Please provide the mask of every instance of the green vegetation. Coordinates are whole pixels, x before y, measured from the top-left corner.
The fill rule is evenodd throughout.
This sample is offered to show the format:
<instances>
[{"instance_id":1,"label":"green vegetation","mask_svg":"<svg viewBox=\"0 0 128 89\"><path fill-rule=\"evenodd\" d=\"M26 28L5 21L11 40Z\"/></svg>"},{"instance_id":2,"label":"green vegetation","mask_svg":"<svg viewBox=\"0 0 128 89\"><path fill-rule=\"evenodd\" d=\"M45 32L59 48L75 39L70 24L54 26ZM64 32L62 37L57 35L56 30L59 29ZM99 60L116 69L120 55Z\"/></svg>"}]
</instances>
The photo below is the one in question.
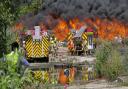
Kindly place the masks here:
<instances>
[{"instance_id":1,"label":"green vegetation","mask_svg":"<svg viewBox=\"0 0 128 89\"><path fill-rule=\"evenodd\" d=\"M35 15L35 11L37 13L40 9L42 4L42 0L29 0L31 1L27 0L2 0L0 4L0 57L2 57L2 53L5 52L3 53L7 53L8 49L8 46L10 42L7 42L11 40L12 41L10 38L11 38L10 35L6 34L11 31L7 31L12 29L10 28L17 22L19 18L29 13L34 13Z\"/></svg>"},{"instance_id":2,"label":"green vegetation","mask_svg":"<svg viewBox=\"0 0 128 89\"><path fill-rule=\"evenodd\" d=\"M27 69L24 70L22 67L23 66L19 66L23 69L19 69L18 67L18 71L13 71L13 67L12 70L8 69L9 66L11 66L6 64L8 63L4 62L0 62L0 89L43 89L41 88L45 89L49 89L50 87L46 84L48 83L43 83L39 80L36 80L33 76L33 74L31 70ZM15 67L17 68L16 65Z\"/></svg>"},{"instance_id":3,"label":"green vegetation","mask_svg":"<svg viewBox=\"0 0 128 89\"><path fill-rule=\"evenodd\" d=\"M42 76L37 75L39 74L35 75L34 75L33 71L24 66L18 61L17 65L11 65L11 63L6 61L7 60L5 56L4 59L5 57L5 60L1 60L0 63L0 89L51 89L51 87L55 87L56 85L55 81L56 81L58 80L53 77L51 79L51 77L48 72L48 75L47 72L42 72L45 74L42 74ZM18 52L19 56L19 59L22 60L22 56L23 57L21 52ZM50 83L51 80L51 85ZM41 71L40 69L39 71ZM49 79L50 77L50 81Z\"/></svg>"},{"instance_id":4,"label":"green vegetation","mask_svg":"<svg viewBox=\"0 0 128 89\"><path fill-rule=\"evenodd\" d=\"M112 50L111 54L106 62L106 65L105 63L103 67L104 75L104 76L110 80L113 80L117 78L123 71L123 66L121 61L121 57L119 53L120 52L115 51L117 50Z\"/></svg>"},{"instance_id":5,"label":"green vegetation","mask_svg":"<svg viewBox=\"0 0 128 89\"><path fill-rule=\"evenodd\" d=\"M19 14L19 16L22 16L29 13L34 13L34 14L38 13L38 12L41 8L43 2L42 1L44 0L31 0L31 3L26 3L21 6L18 8Z\"/></svg>"},{"instance_id":6,"label":"green vegetation","mask_svg":"<svg viewBox=\"0 0 128 89\"><path fill-rule=\"evenodd\" d=\"M0 62L0 89L22 89L23 86L24 88L24 84L30 85L32 82L32 77L30 73L30 71L26 70L26 72L24 72L23 76L17 72L9 70L8 71L9 64L8 66L6 62Z\"/></svg>"},{"instance_id":7,"label":"green vegetation","mask_svg":"<svg viewBox=\"0 0 128 89\"><path fill-rule=\"evenodd\" d=\"M128 75L128 55L126 53L123 58L123 62L125 73L123 74Z\"/></svg>"},{"instance_id":8,"label":"green vegetation","mask_svg":"<svg viewBox=\"0 0 128 89\"><path fill-rule=\"evenodd\" d=\"M115 80L123 71L123 65L121 60L121 56L118 50L117 51L118 47L118 46L115 47L113 43L109 42L102 42L99 48L97 49L96 54L96 67L97 73L99 77L104 77L108 79L109 80Z\"/></svg>"}]
</instances>

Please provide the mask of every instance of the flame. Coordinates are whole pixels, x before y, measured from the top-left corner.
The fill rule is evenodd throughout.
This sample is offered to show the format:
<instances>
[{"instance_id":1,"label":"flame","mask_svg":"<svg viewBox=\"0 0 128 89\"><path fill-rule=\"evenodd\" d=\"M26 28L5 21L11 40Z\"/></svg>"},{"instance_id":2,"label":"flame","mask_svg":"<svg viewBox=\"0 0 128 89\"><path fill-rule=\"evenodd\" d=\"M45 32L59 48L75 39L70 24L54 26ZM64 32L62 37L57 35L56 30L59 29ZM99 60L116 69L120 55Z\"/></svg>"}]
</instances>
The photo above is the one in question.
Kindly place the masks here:
<instances>
[{"instance_id":1,"label":"flame","mask_svg":"<svg viewBox=\"0 0 128 89\"><path fill-rule=\"evenodd\" d=\"M63 41L65 40L69 32L70 32L66 21L62 20L59 21L59 22L53 30L53 32L55 36L58 40Z\"/></svg>"},{"instance_id":2,"label":"flame","mask_svg":"<svg viewBox=\"0 0 128 89\"><path fill-rule=\"evenodd\" d=\"M23 30L24 26L22 23L16 23L14 27L14 31L13 29L14 33L15 31L19 31Z\"/></svg>"},{"instance_id":3,"label":"flame","mask_svg":"<svg viewBox=\"0 0 128 89\"><path fill-rule=\"evenodd\" d=\"M97 18L93 21L89 20L89 23L96 27L98 33L98 37L106 40L113 40L115 36L121 36L122 38L126 37L126 32L127 30L125 29L128 29L125 24L120 21L119 21L115 19L110 20L108 19L103 19Z\"/></svg>"},{"instance_id":4,"label":"flame","mask_svg":"<svg viewBox=\"0 0 128 89\"><path fill-rule=\"evenodd\" d=\"M54 26L53 31L54 35L58 40L63 41L66 39L70 32L69 28L70 29L79 30L80 28L86 24L89 25L87 26L92 28L95 27L96 29L96 34L98 34L98 37L103 39L106 40L112 40L117 36L122 36L120 37L124 38L128 37L128 24L126 24L114 18L110 20L111 19L104 18L106 19L101 19L97 17L94 18L96 19L87 18L82 21L81 21L77 18L75 18L68 21L70 22L67 22L63 19L59 19L59 21L55 27ZM15 31L21 31L24 27L22 23L17 23L15 26ZM42 23L39 24L42 30L47 30L47 27Z\"/></svg>"},{"instance_id":5,"label":"flame","mask_svg":"<svg viewBox=\"0 0 128 89\"><path fill-rule=\"evenodd\" d=\"M69 23L72 29L73 28L75 30L79 30L84 24L84 22L82 22L77 18L75 18L71 20L70 19Z\"/></svg>"},{"instance_id":6,"label":"flame","mask_svg":"<svg viewBox=\"0 0 128 89\"><path fill-rule=\"evenodd\" d=\"M115 18L111 20L106 18L107 19L101 19L97 17L96 18L92 20L93 19L87 18L83 21L81 21L77 18L75 18L71 20L69 20L69 26L68 23L66 21L62 20L59 21L59 22L54 29L54 33L57 38L62 41L65 40L68 35L69 32L70 34L70 32L69 28L76 29L74 30L79 30L81 26L85 25L86 24L91 24L87 26L92 28L94 27L96 28L96 32L94 33L98 34L98 37L103 39L106 40L112 40L117 36L122 36L120 37L124 38L128 36L128 25L125 24L120 21L115 19Z\"/></svg>"},{"instance_id":7,"label":"flame","mask_svg":"<svg viewBox=\"0 0 128 89\"><path fill-rule=\"evenodd\" d=\"M79 23L79 19L77 18L75 18L71 20L70 19L69 23L72 28L77 30L77 24Z\"/></svg>"}]
</instances>

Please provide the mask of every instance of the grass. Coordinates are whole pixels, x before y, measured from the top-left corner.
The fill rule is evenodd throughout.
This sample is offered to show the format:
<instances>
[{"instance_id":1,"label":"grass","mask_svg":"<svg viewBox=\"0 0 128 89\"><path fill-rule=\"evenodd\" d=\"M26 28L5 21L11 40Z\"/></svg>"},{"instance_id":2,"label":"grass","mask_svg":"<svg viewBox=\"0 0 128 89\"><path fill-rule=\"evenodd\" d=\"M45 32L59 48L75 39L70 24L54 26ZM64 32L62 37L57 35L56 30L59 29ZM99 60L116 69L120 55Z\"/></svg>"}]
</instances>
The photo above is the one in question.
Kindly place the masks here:
<instances>
[{"instance_id":1,"label":"grass","mask_svg":"<svg viewBox=\"0 0 128 89\"><path fill-rule=\"evenodd\" d=\"M110 42L106 41L102 41L99 48L96 50L96 65L97 75L99 75L99 77L104 77L109 80L115 80L122 72L124 70L123 65L121 60L121 56L118 50L118 49L119 46L115 46L117 47L114 46L118 44L114 44Z\"/></svg>"}]
</instances>

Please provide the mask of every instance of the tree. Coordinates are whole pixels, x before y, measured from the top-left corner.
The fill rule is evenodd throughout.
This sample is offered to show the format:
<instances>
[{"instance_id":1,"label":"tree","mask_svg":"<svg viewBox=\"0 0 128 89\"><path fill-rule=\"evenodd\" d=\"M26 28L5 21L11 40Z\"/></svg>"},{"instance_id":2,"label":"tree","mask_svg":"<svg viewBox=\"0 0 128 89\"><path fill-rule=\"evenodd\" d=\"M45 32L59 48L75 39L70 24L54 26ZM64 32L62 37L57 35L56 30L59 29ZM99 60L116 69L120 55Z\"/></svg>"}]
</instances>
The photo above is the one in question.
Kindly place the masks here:
<instances>
[{"instance_id":1,"label":"tree","mask_svg":"<svg viewBox=\"0 0 128 89\"><path fill-rule=\"evenodd\" d=\"M17 20L18 22L19 17L26 14L30 12L35 12L35 11L37 12L42 4L42 0L1 0L0 5L0 57L1 57L3 52L6 53L7 53L7 28L8 28L13 25Z\"/></svg>"}]
</instances>

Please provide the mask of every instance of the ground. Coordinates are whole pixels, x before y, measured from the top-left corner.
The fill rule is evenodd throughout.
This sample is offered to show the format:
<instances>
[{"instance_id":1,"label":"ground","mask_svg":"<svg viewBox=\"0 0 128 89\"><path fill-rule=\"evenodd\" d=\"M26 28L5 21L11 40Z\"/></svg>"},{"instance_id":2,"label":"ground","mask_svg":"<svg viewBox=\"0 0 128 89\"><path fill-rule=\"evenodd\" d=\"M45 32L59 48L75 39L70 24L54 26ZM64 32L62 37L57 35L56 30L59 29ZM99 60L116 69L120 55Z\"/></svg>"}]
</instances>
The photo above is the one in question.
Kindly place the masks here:
<instances>
[{"instance_id":1,"label":"ground","mask_svg":"<svg viewBox=\"0 0 128 89\"><path fill-rule=\"evenodd\" d=\"M41 63L36 64L32 64L30 65L35 67L36 66L38 68L44 66L46 67L51 65L55 62L56 63L61 63L65 62L63 63L68 63L72 61L72 62L77 64L78 63L82 63L86 61L91 64L93 65L95 63L95 59L97 59L93 56L70 56L67 52L67 48L59 48L58 52L58 56L56 56L55 60L51 60L53 57L54 56L50 55L50 61L49 65ZM52 89L128 89L128 87L123 86L119 86L118 83L109 83L105 80L94 80L88 83L80 82L76 82L72 84L68 85L67 84L67 88L64 88L64 86L58 86L50 88Z\"/></svg>"},{"instance_id":2,"label":"ground","mask_svg":"<svg viewBox=\"0 0 128 89\"><path fill-rule=\"evenodd\" d=\"M66 89L128 89L128 87L123 86L119 86L116 84L108 83L107 81L103 80L96 80L98 81L91 82L87 84L83 85L78 85L78 84L71 86L70 86Z\"/></svg>"}]
</instances>

